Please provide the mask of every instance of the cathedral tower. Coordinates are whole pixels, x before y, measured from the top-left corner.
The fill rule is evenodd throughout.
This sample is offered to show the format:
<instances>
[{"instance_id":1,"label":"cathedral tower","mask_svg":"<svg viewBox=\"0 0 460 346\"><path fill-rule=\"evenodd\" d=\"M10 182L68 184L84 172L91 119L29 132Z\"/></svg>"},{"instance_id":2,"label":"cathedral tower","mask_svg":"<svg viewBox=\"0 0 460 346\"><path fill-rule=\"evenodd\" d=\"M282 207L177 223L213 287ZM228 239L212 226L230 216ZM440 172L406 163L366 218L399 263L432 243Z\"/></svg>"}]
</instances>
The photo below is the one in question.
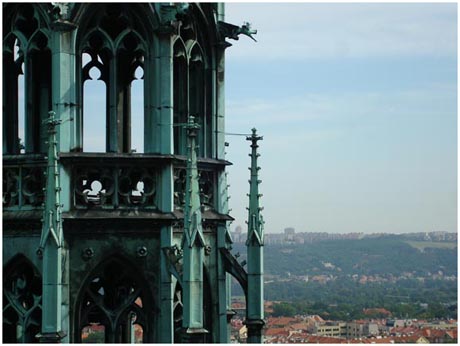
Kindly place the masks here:
<instances>
[{"instance_id":1,"label":"cathedral tower","mask_svg":"<svg viewBox=\"0 0 460 346\"><path fill-rule=\"evenodd\" d=\"M224 22L224 4L204 3L77 3L8 3L3 8L3 310L3 342L134 342L229 342L230 307L228 274L234 275L247 291L247 274L230 252L231 240L226 226L229 220L226 176L224 112L224 51L230 45L225 39L253 33L247 26L239 27ZM86 88L92 81L102 84L101 92L92 94ZM95 151L90 131L97 131L101 145ZM142 98L133 97L132 87L134 82L141 86ZM97 109L89 109L91 99L99 100ZM131 130L140 124L144 127L139 133Z\"/></svg>"}]
</instances>

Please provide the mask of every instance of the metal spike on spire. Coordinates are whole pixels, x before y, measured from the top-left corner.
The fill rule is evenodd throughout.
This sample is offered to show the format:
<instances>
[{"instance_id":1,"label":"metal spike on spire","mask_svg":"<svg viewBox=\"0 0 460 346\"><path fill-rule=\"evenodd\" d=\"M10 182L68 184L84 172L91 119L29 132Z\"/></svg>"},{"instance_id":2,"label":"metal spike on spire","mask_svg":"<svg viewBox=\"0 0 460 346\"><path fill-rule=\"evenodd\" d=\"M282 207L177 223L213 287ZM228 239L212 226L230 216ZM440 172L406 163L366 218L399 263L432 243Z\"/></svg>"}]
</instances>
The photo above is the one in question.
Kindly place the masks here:
<instances>
[{"instance_id":1,"label":"metal spike on spire","mask_svg":"<svg viewBox=\"0 0 460 346\"><path fill-rule=\"evenodd\" d=\"M258 136L255 128L252 128L252 135L245 138L251 142L251 165L250 170L251 174L249 182L250 186L248 216L247 225L248 223L248 235L246 243L247 249L247 263L248 285L246 317L245 323L248 329L248 343L257 343L261 344L263 342L262 333L262 329L265 323L264 321L263 276L263 246L264 242L263 223L263 219L261 213L260 200L259 185L261 181L258 177L258 173L260 169L257 165L257 160L259 156L257 152L258 145L258 141L263 139L263 136Z\"/></svg>"}]
</instances>

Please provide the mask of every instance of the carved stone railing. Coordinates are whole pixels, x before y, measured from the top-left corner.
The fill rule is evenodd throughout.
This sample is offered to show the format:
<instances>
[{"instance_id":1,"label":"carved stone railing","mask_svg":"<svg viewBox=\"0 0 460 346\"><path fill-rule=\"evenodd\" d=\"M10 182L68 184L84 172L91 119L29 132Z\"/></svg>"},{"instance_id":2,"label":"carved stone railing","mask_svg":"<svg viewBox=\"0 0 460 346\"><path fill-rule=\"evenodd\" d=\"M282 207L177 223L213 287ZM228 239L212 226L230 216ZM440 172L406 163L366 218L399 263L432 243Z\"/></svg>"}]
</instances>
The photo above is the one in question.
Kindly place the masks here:
<instances>
[{"instance_id":1,"label":"carved stone railing","mask_svg":"<svg viewBox=\"0 0 460 346\"><path fill-rule=\"evenodd\" d=\"M8 155L3 157L3 210L26 210L41 209L44 201L44 190L46 177L44 175L46 163L43 155Z\"/></svg>"},{"instance_id":2,"label":"carved stone railing","mask_svg":"<svg viewBox=\"0 0 460 346\"><path fill-rule=\"evenodd\" d=\"M70 170L73 195L73 208L78 209L122 209L126 208L157 209L156 193L162 158L149 158L142 155L104 154L63 154L61 160L64 166Z\"/></svg>"},{"instance_id":3,"label":"carved stone railing","mask_svg":"<svg viewBox=\"0 0 460 346\"><path fill-rule=\"evenodd\" d=\"M142 209L157 210L157 192L160 182L160 172L166 165L174 164L174 210L183 210L185 191L185 157L168 155L92 153L59 153L59 160L70 177L70 187L63 185L63 189L71 188L71 209ZM9 211L42 209L44 198L46 160L43 155L33 154L22 155L3 155L3 210ZM200 198L204 210L215 210L216 196L217 172L229 163L225 161L199 159Z\"/></svg>"},{"instance_id":4,"label":"carved stone railing","mask_svg":"<svg viewBox=\"0 0 460 346\"><path fill-rule=\"evenodd\" d=\"M113 208L134 207L138 206L156 209L155 197L157 178L157 173L155 169L142 167L135 167L131 168L116 165L109 167L100 166L98 167L76 167L72 173L74 184L74 204L76 208L84 208L98 206L105 208Z\"/></svg>"}]
</instances>

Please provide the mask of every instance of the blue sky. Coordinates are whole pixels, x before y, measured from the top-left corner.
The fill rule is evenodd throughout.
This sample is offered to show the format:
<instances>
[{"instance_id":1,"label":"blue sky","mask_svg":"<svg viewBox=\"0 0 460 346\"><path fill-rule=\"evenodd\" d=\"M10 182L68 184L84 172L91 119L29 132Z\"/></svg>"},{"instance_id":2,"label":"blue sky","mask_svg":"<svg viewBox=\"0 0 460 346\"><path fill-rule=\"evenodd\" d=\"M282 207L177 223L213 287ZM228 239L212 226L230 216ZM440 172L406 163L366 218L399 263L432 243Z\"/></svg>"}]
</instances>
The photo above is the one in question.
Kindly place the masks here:
<instances>
[{"instance_id":1,"label":"blue sky","mask_svg":"<svg viewBox=\"0 0 460 346\"><path fill-rule=\"evenodd\" d=\"M225 21L239 25L248 20L257 31L257 43L242 35L226 52L226 132L248 132L254 125L264 137L260 147L261 155L262 201L267 232L280 232L286 227L295 227L297 231L352 232L382 232L457 231L457 4L405 4L227 3ZM245 225L249 171L248 144L243 137L229 137L228 159L235 164L229 170L232 214L236 219L232 226Z\"/></svg>"}]
</instances>

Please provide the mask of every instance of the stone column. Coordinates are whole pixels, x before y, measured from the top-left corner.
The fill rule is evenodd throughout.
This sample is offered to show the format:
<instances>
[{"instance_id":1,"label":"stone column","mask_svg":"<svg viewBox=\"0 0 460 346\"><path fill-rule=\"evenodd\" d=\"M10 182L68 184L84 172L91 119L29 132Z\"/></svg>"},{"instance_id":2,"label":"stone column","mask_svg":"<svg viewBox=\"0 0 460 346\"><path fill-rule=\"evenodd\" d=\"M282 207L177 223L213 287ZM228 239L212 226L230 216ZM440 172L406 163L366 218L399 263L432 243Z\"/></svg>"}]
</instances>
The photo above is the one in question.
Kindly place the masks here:
<instances>
[{"instance_id":1,"label":"stone column","mask_svg":"<svg viewBox=\"0 0 460 346\"><path fill-rule=\"evenodd\" d=\"M145 154L154 152L166 155L173 153L173 71L172 48L172 33L167 26L159 28L158 35L154 35L154 44L151 52L150 71L146 76L146 93L150 102L145 123L146 132L145 143ZM169 269L169 260L166 254L173 244L173 228L170 224L161 226L161 244L162 252L160 258L161 262L160 287L160 304L159 333L157 342L164 343L174 343L174 320L173 311L174 287ZM174 201L173 164L166 164L160 173L159 194L159 207L162 212L174 212ZM158 12L161 5L158 3Z\"/></svg>"}]
</instances>

